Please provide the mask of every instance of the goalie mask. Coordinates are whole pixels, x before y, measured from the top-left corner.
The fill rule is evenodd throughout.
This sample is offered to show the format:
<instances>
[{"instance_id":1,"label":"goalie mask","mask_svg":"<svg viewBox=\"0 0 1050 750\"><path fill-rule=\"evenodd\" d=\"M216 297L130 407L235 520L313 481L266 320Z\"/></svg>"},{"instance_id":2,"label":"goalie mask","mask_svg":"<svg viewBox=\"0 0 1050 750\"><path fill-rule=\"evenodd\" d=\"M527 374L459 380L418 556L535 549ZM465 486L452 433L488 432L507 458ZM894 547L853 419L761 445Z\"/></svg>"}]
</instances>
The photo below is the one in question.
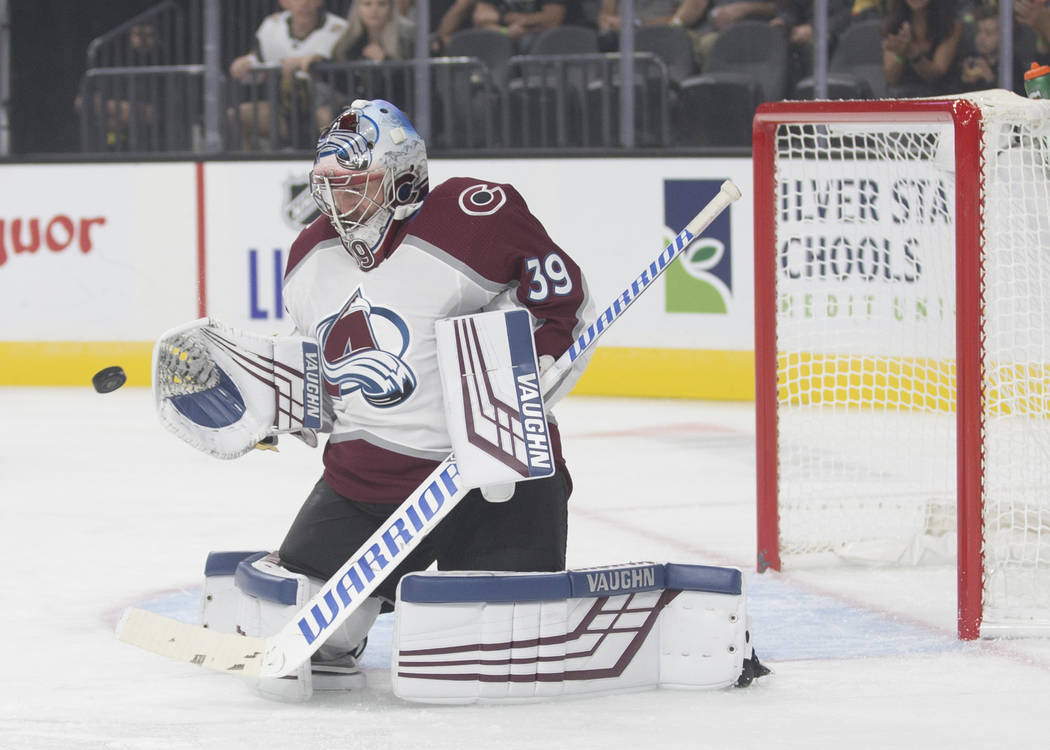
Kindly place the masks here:
<instances>
[{"instance_id":1,"label":"goalie mask","mask_svg":"<svg viewBox=\"0 0 1050 750\"><path fill-rule=\"evenodd\" d=\"M383 100L356 100L335 119L318 139L314 166L311 173L311 193L320 210L330 219L344 246L363 271L375 267L385 256L396 224L417 212L428 191L427 162L425 144L405 115L397 107Z\"/></svg>"}]
</instances>

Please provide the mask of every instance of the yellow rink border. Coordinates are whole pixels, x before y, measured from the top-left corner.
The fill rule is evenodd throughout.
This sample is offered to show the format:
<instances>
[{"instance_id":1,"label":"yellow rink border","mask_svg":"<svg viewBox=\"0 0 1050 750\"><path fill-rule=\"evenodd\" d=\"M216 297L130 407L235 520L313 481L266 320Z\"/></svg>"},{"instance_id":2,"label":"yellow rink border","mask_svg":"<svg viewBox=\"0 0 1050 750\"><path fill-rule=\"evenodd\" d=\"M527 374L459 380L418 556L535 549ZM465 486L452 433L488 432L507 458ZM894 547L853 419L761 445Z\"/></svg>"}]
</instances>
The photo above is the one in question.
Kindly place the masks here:
<instances>
[{"instance_id":1,"label":"yellow rink border","mask_svg":"<svg viewBox=\"0 0 1050 750\"><path fill-rule=\"evenodd\" d=\"M750 351L604 347L598 346L587 369L573 391L573 395L591 395L750 401L754 399L754 354Z\"/></svg>"},{"instance_id":2,"label":"yellow rink border","mask_svg":"<svg viewBox=\"0 0 1050 750\"><path fill-rule=\"evenodd\" d=\"M116 365L123 367L128 377L128 385L150 386L150 364L153 342L88 342L80 341L66 342L54 341L50 342L0 342L0 386L90 386L92 375L105 367Z\"/></svg>"},{"instance_id":3,"label":"yellow rink border","mask_svg":"<svg viewBox=\"0 0 1050 750\"><path fill-rule=\"evenodd\" d=\"M954 362L925 359L881 358L797 353L779 355L780 403L797 406L835 404L865 408L954 412ZM747 401L754 399L754 357L751 351L599 347L573 393L581 395ZM129 386L149 386L152 342L0 342L0 386L90 386L92 374L105 367L119 364L127 373ZM992 415L1021 414L1044 417L1050 413L1050 370L1044 365L986 363L985 399Z\"/></svg>"},{"instance_id":4,"label":"yellow rink border","mask_svg":"<svg viewBox=\"0 0 1050 750\"><path fill-rule=\"evenodd\" d=\"M574 390L574 394L589 395L711 399L716 400L752 400L754 391L753 353L749 351L731 351L610 347L597 347L587 370ZM150 384L149 368L152 349L152 342L0 342L0 386L88 386L94 373L107 366L120 365L127 371L129 386L146 386Z\"/></svg>"}]
</instances>

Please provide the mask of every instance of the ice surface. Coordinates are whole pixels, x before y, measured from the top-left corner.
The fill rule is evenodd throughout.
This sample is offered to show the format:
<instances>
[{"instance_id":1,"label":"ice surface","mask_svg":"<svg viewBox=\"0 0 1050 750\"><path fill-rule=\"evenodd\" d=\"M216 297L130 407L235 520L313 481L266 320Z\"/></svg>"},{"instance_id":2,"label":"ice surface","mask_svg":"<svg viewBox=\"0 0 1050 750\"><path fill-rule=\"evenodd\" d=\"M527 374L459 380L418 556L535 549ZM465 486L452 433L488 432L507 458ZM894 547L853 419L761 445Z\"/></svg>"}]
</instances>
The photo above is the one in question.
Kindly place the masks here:
<instances>
[{"instance_id":1,"label":"ice surface","mask_svg":"<svg viewBox=\"0 0 1050 750\"><path fill-rule=\"evenodd\" d=\"M286 438L279 454L257 452L229 463L201 455L161 429L146 389L126 388L103 396L85 389L0 388L0 528L2 535L0 632L6 652L0 671L0 748L15 750L101 748L119 750L317 748L499 748L997 748L1046 748L1045 708L1050 691L1050 641L1028 640L964 643L955 640L955 581L950 567L913 570L834 568L754 575L754 430L751 404L570 398L557 409L575 485L570 514L569 565L584 566L646 560L735 565L746 571L757 651L777 672L749 689L711 692L664 691L506 706L420 707L392 697L388 672L389 619L376 624L364 662L370 687L356 695L318 696L303 706L268 702L239 680L154 656L116 641L112 631L122 609L133 604L192 619L205 556L210 550L275 548L319 472L320 453Z\"/></svg>"}]
</instances>

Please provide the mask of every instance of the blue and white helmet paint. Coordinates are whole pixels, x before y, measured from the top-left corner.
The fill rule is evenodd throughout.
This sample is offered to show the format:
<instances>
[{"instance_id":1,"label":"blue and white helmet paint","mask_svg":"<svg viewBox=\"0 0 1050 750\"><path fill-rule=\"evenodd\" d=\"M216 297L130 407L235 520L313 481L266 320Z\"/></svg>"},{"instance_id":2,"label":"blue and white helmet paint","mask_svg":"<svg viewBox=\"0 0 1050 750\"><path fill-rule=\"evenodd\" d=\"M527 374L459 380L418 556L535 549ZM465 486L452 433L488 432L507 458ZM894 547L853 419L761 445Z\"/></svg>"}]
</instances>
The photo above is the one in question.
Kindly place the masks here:
<instances>
[{"instance_id":1,"label":"blue and white helmet paint","mask_svg":"<svg viewBox=\"0 0 1050 750\"><path fill-rule=\"evenodd\" d=\"M311 193L320 210L329 218L347 250L364 271L375 267L385 255L385 242L396 222L407 218L418 210L428 192L427 158L425 144L408 119L395 105L383 100L356 100L336 117L319 137L311 179Z\"/></svg>"}]
</instances>

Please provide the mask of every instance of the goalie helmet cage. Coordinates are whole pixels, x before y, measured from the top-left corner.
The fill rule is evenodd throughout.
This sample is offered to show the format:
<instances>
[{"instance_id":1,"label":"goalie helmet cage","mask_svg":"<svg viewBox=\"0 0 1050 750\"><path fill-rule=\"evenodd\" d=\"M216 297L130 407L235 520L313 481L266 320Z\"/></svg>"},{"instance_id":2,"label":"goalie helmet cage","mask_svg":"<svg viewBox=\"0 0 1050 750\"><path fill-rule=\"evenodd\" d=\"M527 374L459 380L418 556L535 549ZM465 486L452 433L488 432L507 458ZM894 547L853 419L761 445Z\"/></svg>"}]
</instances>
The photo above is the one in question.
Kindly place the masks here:
<instances>
[{"instance_id":1,"label":"goalie helmet cage","mask_svg":"<svg viewBox=\"0 0 1050 750\"><path fill-rule=\"evenodd\" d=\"M1047 141L1050 136L1050 103L1028 100L1003 90L940 99L766 103L757 109L753 130L755 266L758 569L839 558L882 563L917 563L937 554L956 557L959 637L1050 634L1050 183Z\"/></svg>"}]
</instances>

